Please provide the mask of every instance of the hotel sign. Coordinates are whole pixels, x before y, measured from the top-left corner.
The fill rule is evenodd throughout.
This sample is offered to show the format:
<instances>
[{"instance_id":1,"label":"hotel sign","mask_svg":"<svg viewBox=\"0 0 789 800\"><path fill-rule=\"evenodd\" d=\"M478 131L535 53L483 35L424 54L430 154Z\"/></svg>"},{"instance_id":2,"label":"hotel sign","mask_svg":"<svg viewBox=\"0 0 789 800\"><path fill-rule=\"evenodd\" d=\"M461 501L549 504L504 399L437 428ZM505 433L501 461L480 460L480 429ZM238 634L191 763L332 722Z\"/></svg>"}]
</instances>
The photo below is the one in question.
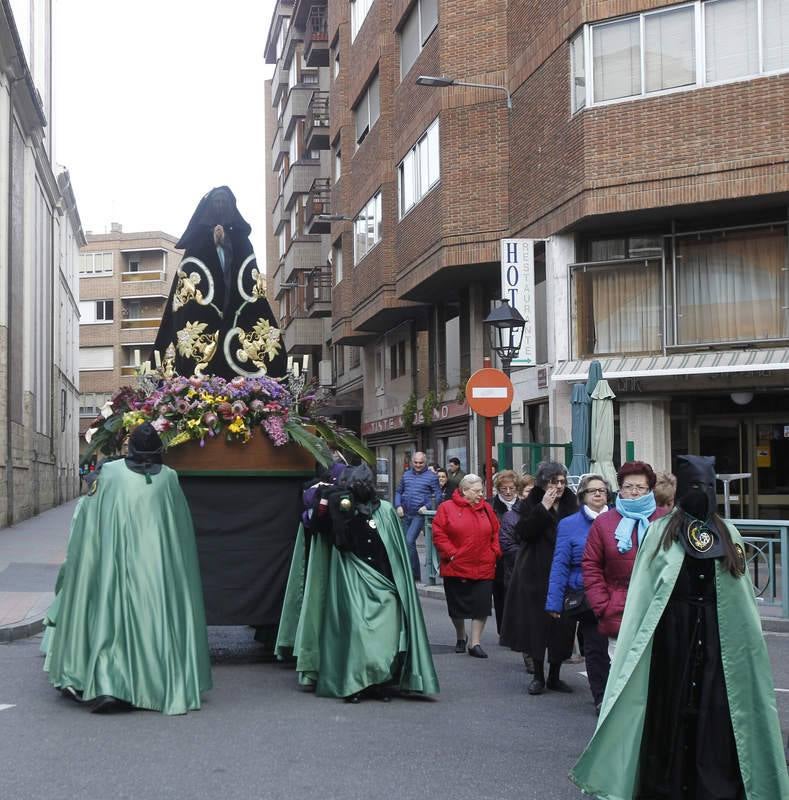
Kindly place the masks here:
<instances>
[{"instance_id":1,"label":"hotel sign","mask_svg":"<svg viewBox=\"0 0 789 800\"><path fill-rule=\"evenodd\" d=\"M511 307L517 309L526 321L520 352L512 362L512 366L534 366L536 362L535 333L534 266L534 239L501 239L501 296L509 301Z\"/></svg>"}]
</instances>

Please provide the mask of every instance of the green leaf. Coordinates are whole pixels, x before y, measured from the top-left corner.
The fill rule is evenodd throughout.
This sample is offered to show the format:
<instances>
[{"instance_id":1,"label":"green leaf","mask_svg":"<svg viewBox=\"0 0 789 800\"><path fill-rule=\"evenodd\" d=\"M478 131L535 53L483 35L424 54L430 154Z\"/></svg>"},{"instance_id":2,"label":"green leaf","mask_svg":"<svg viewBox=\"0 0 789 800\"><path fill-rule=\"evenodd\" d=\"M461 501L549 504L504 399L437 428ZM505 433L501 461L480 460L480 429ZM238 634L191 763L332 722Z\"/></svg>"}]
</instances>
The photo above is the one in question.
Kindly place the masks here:
<instances>
[{"instance_id":1,"label":"green leaf","mask_svg":"<svg viewBox=\"0 0 789 800\"><path fill-rule=\"evenodd\" d=\"M287 421L284 426L292 441L307 450L322 466L326 467L330 466L333 460L331 452L325 441L307 430L299 424L292 421Z\"/></svg>"}]
</instances>

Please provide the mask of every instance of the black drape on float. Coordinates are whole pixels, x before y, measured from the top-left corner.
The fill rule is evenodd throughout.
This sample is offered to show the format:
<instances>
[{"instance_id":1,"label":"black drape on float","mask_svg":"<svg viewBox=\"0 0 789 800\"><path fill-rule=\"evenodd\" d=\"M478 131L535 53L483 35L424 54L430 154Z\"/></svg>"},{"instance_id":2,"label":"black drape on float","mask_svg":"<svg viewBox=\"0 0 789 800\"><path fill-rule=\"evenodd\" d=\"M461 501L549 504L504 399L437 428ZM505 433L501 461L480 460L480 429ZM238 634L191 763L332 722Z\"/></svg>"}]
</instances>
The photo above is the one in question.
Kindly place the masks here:
<instances>
[{"instance_id":1,"label":"black drape on float","mask_svg":"<svg viewBox=\"0 0 789 800\"><path fill-rule=\"evenodd\" d=\"M278 624L301 510L302 477L212 477L180 476L180 483L189 504L195 529L203 587L207 625L233 625L274 626Z\"/></svg>"}]
</instances>

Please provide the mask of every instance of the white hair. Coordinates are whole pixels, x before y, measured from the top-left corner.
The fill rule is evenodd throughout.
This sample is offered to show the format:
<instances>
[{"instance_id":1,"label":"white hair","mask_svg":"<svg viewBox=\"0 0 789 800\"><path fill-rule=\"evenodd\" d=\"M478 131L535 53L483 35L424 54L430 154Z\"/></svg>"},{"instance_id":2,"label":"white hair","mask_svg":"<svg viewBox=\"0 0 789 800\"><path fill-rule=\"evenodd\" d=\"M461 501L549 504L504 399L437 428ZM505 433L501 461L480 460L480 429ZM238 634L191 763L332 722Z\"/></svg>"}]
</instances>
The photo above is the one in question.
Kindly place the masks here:
<instances>
[{"instance_id":1,"label":"white hair","mask_svg":"<svg viewBox=\"0 0 789 800\"><path fill-rule=\"evenodd\" d=\"M461 480L459 483L458 488L462 491L467 488L471 485L475 483L483 483L482 478L475 474L471 473L467 473Z\"/></svg>"}]
</instances>

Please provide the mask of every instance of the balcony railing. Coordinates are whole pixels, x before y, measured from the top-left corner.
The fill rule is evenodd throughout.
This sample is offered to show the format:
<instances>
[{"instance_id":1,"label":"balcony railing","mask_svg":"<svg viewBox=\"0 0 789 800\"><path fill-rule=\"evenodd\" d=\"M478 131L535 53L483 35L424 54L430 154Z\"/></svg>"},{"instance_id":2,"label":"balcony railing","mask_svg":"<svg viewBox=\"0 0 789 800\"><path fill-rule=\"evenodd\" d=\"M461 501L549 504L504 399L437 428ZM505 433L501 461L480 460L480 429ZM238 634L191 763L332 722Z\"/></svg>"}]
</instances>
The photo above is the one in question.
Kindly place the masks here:
<instances>
[{"instance_id":1,"label":"balcony railing","mask_svg":"<svg viewBox=\"0 0 789 800\"><path fill-rule=\"evenodd\" d=\"M329 93L324 91L314 91L308 105L305 120L305 148L310 149L328 149L329 143L329 127L330 123L329 112Z\"/></svg>"},{"instance_id":2,"label":"balcony railing","mask_svg":"<svg viewBox=\"0 0 789 800\"><path fill-rule=\"evenodd\" d=\"M309 191L306 210L306 221L308 233L326 233L330 231L330 222L319 219L319 216L331 214L331 183L329 178L317 178L313 182Z\"/></svg>"},{"instance_id":3,"label":"balcony railing","mask_svg":"<svg viewBox=\"0 0 789 800\"><path fill-rule=\"evenodd\" d=\"M126 318L121 320L121 329L127 329L158 328L161 322L161 317L154 318Z\"/></svg>"},{"instance_id":4,"label":"balcony railing","mask_svg":"<svg viewBox=\"0 0 789 800\"><path fill-rule=\"evenodd\" d=\"M308 66L313 67L328 66L329 59L328 38L328 18L326 6L313 6L310 10L306 26L304 42L304 54Z\"/></svg>"},{"instance_id":5,"label":"balcony railing","mask_svg":"<svg viewBox=\"0 0 789 800\"><path fill-rule=\"evenodd\" d=\"M319 310L323 310L317 307L323 305L330 306L332 294L332 275L331 268L327 267L319 267L307 275L306 282L306 308L313 313ZM330 307L324 310L330 313Z\"/></svg>"},{"instance_id":6,"label":"balcony railing","mask_svg":"<svg viewBox=\"0 0 789 800\"><path fill-rule=\"evenodd\" d=\"M121 278L122 282L147 281L157 281L164 280L166 274L161 270L142 270L138 271L125 271L121 273Z\"/></svg>"}]
</instances>

